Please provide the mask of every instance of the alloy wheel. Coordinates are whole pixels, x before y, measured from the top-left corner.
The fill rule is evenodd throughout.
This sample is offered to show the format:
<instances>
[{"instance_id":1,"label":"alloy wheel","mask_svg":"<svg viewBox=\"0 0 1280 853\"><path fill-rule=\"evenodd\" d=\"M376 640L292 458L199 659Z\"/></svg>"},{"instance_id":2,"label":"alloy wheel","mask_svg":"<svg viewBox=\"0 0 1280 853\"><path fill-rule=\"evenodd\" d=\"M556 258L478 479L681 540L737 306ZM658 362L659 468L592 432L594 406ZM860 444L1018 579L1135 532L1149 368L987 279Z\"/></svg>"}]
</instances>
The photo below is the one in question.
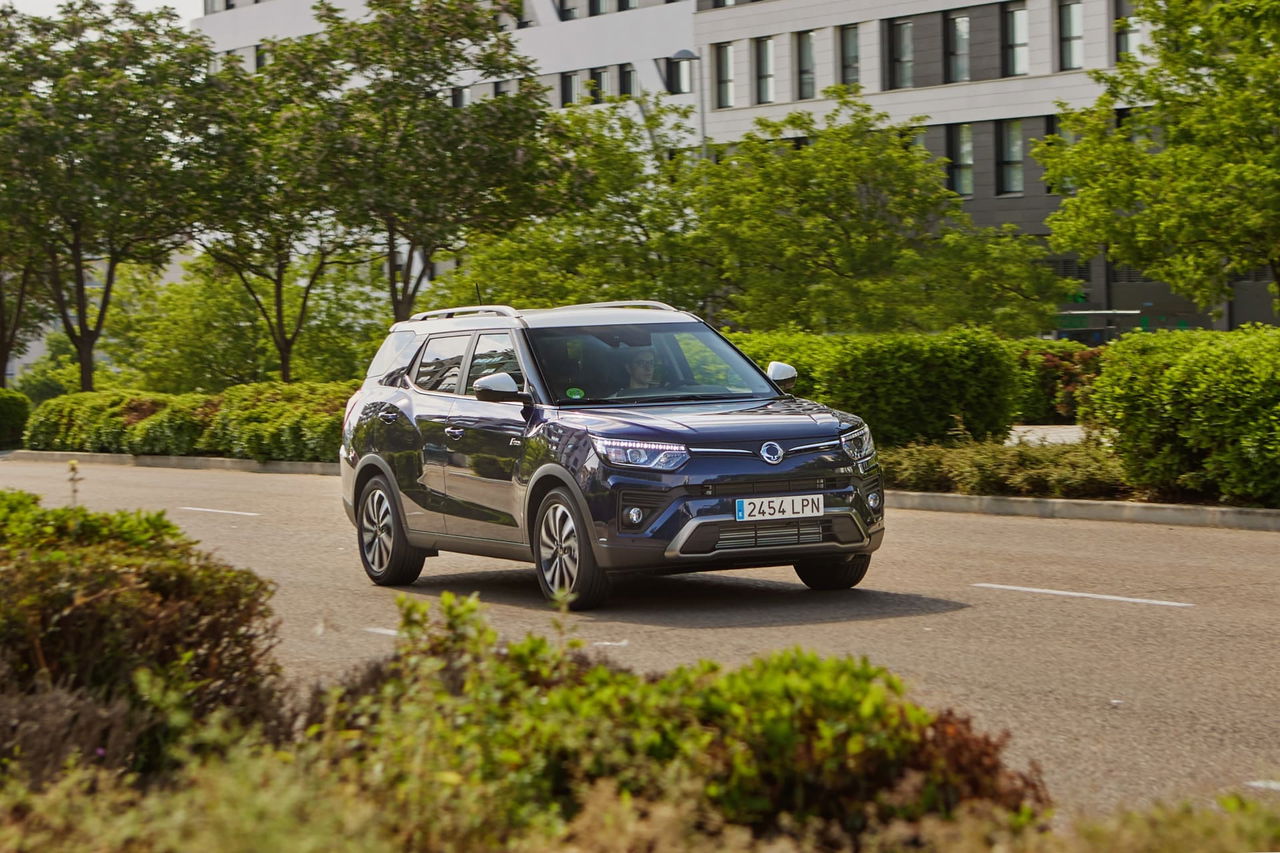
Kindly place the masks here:
<instances>
[{"instance_id":1,"label":"alloy wheel","mask_svg":"<svg viewBox=\"0 0 1280 853\"><path fill-rule=\"evenodd\" d=\"M366 499L362 516L361 533L361 543L365 559L374 574L382 574L386 569L390 561L393 543L393 532L390 502L384 492L379 489L371 492Z\"/></svg>"},{"instance_id":2,"label":"alloy wheel","mask_svg":"<svg viewBox=\"0 0 1280 853\"><path fill-rule=\"evenodd\" d=\"M579 570L579 549L578 536L571 513L563 504L555 503L543 515L539 540L539 555L540 569L548 587L557 591L571 591Z\"/></svg>"}]
</instances>

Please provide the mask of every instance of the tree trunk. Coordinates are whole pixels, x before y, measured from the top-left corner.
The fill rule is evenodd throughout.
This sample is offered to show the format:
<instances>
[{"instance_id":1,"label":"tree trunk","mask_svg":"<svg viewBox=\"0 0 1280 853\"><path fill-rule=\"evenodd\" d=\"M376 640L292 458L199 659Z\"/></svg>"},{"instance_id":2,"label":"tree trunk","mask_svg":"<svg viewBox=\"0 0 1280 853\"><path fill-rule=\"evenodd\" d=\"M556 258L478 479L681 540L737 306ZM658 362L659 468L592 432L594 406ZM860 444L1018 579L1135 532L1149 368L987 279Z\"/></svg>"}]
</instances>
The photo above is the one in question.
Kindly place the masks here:
<instances>
[{"instance_id":1,"label":"tree trunk","mask_svg":"<svg viewBox=\"0 0 1280 853\"><path fill-rule=\"evenodd\" d=\"M80 381L81 391L94 391L94 346L97 338L85 332L76 343L77 355L80 371Z\"/></svg>"}]
</instances>

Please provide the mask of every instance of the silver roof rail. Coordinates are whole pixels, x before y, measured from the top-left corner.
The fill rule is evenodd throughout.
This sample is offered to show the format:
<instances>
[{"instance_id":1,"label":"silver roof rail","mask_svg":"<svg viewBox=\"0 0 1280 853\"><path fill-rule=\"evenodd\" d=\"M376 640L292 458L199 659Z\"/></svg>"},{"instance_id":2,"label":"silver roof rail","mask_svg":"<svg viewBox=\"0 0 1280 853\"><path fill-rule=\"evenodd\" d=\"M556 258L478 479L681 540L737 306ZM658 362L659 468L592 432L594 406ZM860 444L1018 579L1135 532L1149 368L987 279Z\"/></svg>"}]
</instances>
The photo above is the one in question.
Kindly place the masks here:
<instances>
[{"instance_id":1,"label":"silver roof rail","mask_svg":"<svg viewBox=\"0 0 1280 853\"><path fill-rule=\"evenodd\" d=\"M669 311L678 312L678 309L668 304L659 301L645 300L622 300L620 301L613 301L597 302L565 306L559 306L553 310L567 310L583 308L596 308L625 307L648 308Z\"/></svg>"},{"instance_id":2,"label":"silver roof rail","mask_svg":"<svg viewBox=\"0 0 1280 853\"><path fill-rule=\"evenodd\" d=\"M479 305L447 309L442 309L417 313L411 316L410 320L416 321L437 318L450 318L465 314L494 314L516 318L522 315L509 305Z\"/></svg>"}]
</instances>

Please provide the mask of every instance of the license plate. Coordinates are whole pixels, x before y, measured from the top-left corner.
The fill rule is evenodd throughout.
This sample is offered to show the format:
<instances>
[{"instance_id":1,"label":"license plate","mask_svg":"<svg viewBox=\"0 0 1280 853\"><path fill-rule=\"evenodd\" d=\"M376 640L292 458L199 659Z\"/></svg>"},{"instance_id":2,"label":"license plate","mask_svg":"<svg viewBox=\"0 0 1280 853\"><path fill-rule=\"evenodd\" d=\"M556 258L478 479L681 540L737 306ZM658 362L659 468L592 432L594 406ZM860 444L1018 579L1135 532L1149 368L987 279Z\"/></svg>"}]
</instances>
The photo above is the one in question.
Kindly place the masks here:
<instances>
[{"instance_id":1,"label":"license plate","mask_svg":"<svg viewBox=\"0 0 1280 853\"><path fill-rule=\"evenodd\" d=\"M797 518L820 516L824 514L824 496L820 494L777 497L736 499L736 521L748 521Z\"/></svg>"}]
</instances>

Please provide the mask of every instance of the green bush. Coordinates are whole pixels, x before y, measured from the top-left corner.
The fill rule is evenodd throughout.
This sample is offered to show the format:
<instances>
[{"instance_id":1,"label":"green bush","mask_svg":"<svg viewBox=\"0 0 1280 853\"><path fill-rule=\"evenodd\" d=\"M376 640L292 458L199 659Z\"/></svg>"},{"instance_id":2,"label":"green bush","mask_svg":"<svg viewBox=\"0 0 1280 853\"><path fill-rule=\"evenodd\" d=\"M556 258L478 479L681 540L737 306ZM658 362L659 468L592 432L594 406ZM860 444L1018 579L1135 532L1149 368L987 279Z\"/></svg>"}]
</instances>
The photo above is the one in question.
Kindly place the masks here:
<instances>
[{"instance_id":1,"label":"green bush","mask_svg":"<svg viewBox=\"0 0 1280 853\"><path fill-rule=\"evenodd\" d=\"M1017 361L1019 372L1018 422L1025 424L1072 424L1077 422L1078 397L1099 373L1102 347L1091 348L1071 340L1047 340L1028 338L1008 342L1010 349Z\"/></svg>"},{"instance_id":2,"label":"green bush","mask_svg":"<svg viewBox=\"0 0 1280 853\"><path fill-rule=\"evenodd\" d=\"M242 458L331 462L336 460L341 439L341 419L347 401L359 386L359 381L325 383L261 383L231 387L223 393L221 404L199 444L200 451Z\"/></svg>"},{"instance_id":3,"label":"green bush","mask_svg":"<svg viewBox=\"0 0 1280 853\"><path fill-rule=\"evenodd\" d=\"M1132 333L1111 344L1104 355L1102 373L1093 385L1081 413L1114 449L1133 485L1175 498L1188 494L1233 503L1280 507L1280 327L1252 326L1229 332L1195 331Z\"/></svg>"},{"instance_id":4,"label":"green bush","mask_svg":"<svg viewBox=\"0 0 1280 853\"><path fill-rule=\"evenodd\" d=\"M251 573L228 566L199 551L160 513L93 513L79 507L44 509L32 494L0 490L0 665L8 691L32 692L49 683L70 691L83 691L102 703L123 700L146 716L175 713L198 721L221 709L257 721L273 719L278 671L270 656L275 634L268 601L273 587ZM170 722L146 727L150 742L139 748L145 764L159 759Z\"/></svg>"},{"instance_id":5,"label":"green bush","mask_svg":"<svg viewBox=\"0 0 1280 853\"><path fill-rule=\"evenodd\" d=\"M971 442L951 446L916 444L882 450L880 462L887 487L913 491L956 492L964 494L1067 498L1121 499L1128 497L1131 491L1124 478L1124 471L1118 459L1103 447L1090 444L1020 444L1008 446L998 442L979 443Z\"/></svg>"},{"instance_id":6,"label":"green bush","mask_svg":"<svg viewBox=\"0 0 1280 853\"><path fill-rule=\"evenodd\" d=\"M26 396L19 392L4 388L0 388L0 448L10 447L20 443L30 412L30 402Z\"/></svg>"},{"instance_id":7,"label":"green bush","mask_svg":"<svg viewBox=\"0 0 1280 853\"><path fill-rule=\"evenodd\" d=\"M111 390L68 394L53 398L38 406L29 419L24 443L28 449L118 453L127 452L128 435L138 425L169 406L174 399L171 395L115 389Z\"/></svg>"},{"instance_id":8,"label":"green bush","mask_svg":"<svg viewBox=\"0 0 1280 853\"><path fill-rule=\"evenodd\" d=\"M794 393L859 415L869 423L879 444L890 446L916 441L942 441L959 431L974 438L1004 438L1014 417L1019 389L1015 361L1005 342L990 332L973 329L959 329L939 334L823 335L791 332L731 334L734 343L761 366L774 359L794 365L800 374Z\"/></svg>"},{"instance_id":9,"label":"green bush","mask_svg":"<svg viewBox=\"0 0 1280 853\"><path fill-rule=\"evenodd\" d=\"M218 398L200 394L185 394L168 398L165 405L150 416L137 421L126 428L123 438L123 451L135 455L190 455L194 453L201 438L207 430L217 409Z\"/></svg>"}]
</instances>

